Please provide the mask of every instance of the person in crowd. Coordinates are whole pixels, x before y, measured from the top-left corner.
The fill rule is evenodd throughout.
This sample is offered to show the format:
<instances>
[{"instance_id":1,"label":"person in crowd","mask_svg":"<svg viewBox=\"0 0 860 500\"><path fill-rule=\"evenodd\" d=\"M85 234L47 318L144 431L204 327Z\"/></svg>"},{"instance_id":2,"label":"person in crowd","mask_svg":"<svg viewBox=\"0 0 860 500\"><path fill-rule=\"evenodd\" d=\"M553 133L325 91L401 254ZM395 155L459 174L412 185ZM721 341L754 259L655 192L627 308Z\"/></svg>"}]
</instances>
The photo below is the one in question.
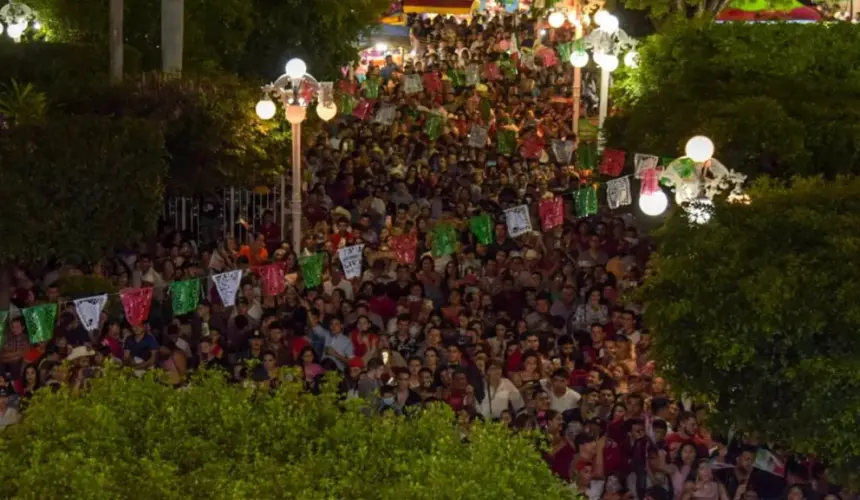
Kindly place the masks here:
<instances>
[{"instance_id":1,"label":"person in crowd","mask_svg":"<svg viewBox=\"0 0 860 500\"><path fill-rule=\"evenodd\" d=\"M583 212L570 195L594 183L592 168L582 167L591 145L573 133L573 72L569 62L540 55L574 39L572 25L545 31L535 15L478 15L469 24L444 16L410 19L416 56L387 57L382 65L368 61L336 84L336 99L359 104L303 138L304 185L300 248L282 240L279 212L241 213L241 221L218 240L161 222L159 232L88 267L33 262L11 267L9 296L13 297L0 362L0 426L16 424L21 416L15 407L41 390L85 391L102 364L114 357L139 374L161 369L171 385L183 386L195 370L214 369L233 382L270 391L294 377L314 394L328 377L341 377L342 399L365 399L368 414L409 417L432 403L451 407L462 441L469 442L477 416L515 431L543 431L548 467L590 500L732 500L828 498L837 493L822 472L815 475L815 489L785 488L795 483L754 466L758 446L726 446L717 471L702 463L715 443L704 427L705 406L686 406L660 374L651 354L651 338L634 293L644 278L653 245L641 222L625 207L612 209L605 203ZM106 307L95 328L83 330L72 301L57 285L63 278L88 275L110 280L118 289L153 287L149 317L133 321L116 307ZM51 341L33 343L21 310L47 302L61 305ZM203 298L192 312L174 315L167 289L172 280L200 278ZM242 271L235 298L225 301L209 276L235 270ZM541 216L542 200L561 200L561 217L549 228ZM302 256L322 254L322 266L312 280ZM593 71L584 68L585 118L590 110ZM360 244L357 263L342 262L338 250ZM260 270L271 263L284 273L281 282ZM512 208L524 216L525 229L508 222Z\"/></svg>"}]
</instances>

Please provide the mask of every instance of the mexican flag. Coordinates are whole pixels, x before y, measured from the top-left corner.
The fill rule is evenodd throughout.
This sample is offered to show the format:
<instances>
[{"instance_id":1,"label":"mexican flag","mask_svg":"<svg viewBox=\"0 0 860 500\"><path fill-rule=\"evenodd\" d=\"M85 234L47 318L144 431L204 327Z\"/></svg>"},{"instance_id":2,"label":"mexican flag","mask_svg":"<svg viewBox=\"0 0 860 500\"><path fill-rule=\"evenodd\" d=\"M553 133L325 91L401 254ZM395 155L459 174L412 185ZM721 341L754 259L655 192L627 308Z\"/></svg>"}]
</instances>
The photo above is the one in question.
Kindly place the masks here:
<instances>
[{"instance_id":1,"label":"mexican flag","mask_svg":"<svg viewBox=\"0 0 860 500\"><path fill-rule=\"evenodd\" d=\"M764 448L759 448L755 458L754 467L781 477L785 474L785 464L771 452Z\"/></svg>"}]
</instances>

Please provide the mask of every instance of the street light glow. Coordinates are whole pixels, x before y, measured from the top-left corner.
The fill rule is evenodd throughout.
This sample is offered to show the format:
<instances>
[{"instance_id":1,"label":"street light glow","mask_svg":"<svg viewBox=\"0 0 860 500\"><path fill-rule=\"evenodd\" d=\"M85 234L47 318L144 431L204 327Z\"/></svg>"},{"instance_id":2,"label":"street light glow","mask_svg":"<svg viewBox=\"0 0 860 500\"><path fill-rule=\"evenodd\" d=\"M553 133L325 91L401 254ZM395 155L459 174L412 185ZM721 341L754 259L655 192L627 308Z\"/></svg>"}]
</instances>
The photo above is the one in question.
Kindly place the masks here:
<instances>
[{"instance_id":1,"label":"street light glow","mask_svg":"<svg viewBox=\"0 0 860 500\"><path fill-rule=\"evenodd\" d=\"M307 68L306 63L302 60L298 58L292 58L286 65L285 70L285 74L292 79L296 80L302 78L307 72Z\"/></svg>"}]
</instances>

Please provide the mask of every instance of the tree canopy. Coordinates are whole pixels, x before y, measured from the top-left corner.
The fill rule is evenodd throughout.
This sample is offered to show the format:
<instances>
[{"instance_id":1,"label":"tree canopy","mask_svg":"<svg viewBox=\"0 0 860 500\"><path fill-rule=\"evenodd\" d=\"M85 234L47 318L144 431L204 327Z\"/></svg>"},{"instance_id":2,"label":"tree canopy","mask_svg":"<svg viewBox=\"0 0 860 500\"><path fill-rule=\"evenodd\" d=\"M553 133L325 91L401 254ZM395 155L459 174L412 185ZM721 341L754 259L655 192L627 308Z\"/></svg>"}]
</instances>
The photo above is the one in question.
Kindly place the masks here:
<instances>
[{"instance_id":1,"label":"tree canopy","mask_svg":"<svg viewBox=\"0 0 860 500\"><path fill-rule=\"evenodd\" d=\"M677 155L690 135L703 134L712 138L716 146L716 157L728 166L751 175L764 174L787 178L793 175L827 175L860 173L860 33L851 24L817 25L729 23L705 26L689 25L650 38L639 46L640 68L618 75L614 106L620 111L606 121L609 145L629 151L664 156Z\"/></svg>"},{"instance_id":2,"label":"tree canopy","mask_svg":"<svg viewBox=\"0 0 860 500\"><path fill-rule=\"evenodd\" d=\"M552 475L529 437L512 435L508 429L492 423L474 425L468 445L461 442L452 411L442 404L411 417L370 417L361 411L361 399L341 404L330 380L317 397L304 391L300 383L286 383L273 392L230 385L218 373L204 372L182 391L171 388L150 377L139 379L116 370L91 381L91 387L76 397L68 389L40 391L26 409L23 423L0 434L0 496L7 498L54 498L58 492L79 499L119 498L132 499L211 499L264 498L323 499L328 498L397 499L574 498L573 492Z\"/></svg>"},{"instance_id":3,"label":"tree canopy","mask_svg":"<svg viewBox=\"0 0 860 500\"><path fill-rule=\"evenodd\" d=\"M854 473L854 482L860 477L860 445L855 438L860 424L860 310L860 198L860 178L841 178L830 182L817 178L798 178L788 184L762 178L752 187L750 204L718 204L711 220L703 225L690 225L682 214L674 214L660 230L658 252L640 295L645 305L645 320L653 332L655 361L662 367L676 391L711 403L717 411L723 429L758 435L762 440L780 443L799 453L811 453L830 461L836 470Z\"/></svg>"},{"instance_id":4,"label":"tree canopy","mask_svg":"<svg viewBox=\"0 0 860 500\"><path fill-rule=\"evenodd\" d=\"M390 3L385 0L281 0L228 0L219 2L217 10L204 0L185 0L185 29L184 62L187 69L194 71L222 70L239 73L243 76L272 79L280 75L289 57L299 56L305 58L310 72L319 78L332 79L339 74L338 68L356 58L355 44L360 34L369 29L385 11ZM93 44L100 47L108 47L108 4L100 0L32 0L29 4L38 12L49 41ZM160 69L160 2L156 0L125 0L124 37L127 45L140 53L144 70Z\"/></svg>"},{"instance_id":5,"label":"tree canopy","mask_svg":"<svg viewBox=\"0 0 860 500\"><path fill-rule=\"evenodd\" d=\"M111 119L95 116L59 116L40 122L14 126L0 134L0 199L7 200L0 204L0 254L4 260L44 261L58 254L72 262L101 259L108 249L131 242L153 230L163 200L163 180L166 174L164 138L159 127L151 122L131 119Z\"/></svg>"}]
</instances>

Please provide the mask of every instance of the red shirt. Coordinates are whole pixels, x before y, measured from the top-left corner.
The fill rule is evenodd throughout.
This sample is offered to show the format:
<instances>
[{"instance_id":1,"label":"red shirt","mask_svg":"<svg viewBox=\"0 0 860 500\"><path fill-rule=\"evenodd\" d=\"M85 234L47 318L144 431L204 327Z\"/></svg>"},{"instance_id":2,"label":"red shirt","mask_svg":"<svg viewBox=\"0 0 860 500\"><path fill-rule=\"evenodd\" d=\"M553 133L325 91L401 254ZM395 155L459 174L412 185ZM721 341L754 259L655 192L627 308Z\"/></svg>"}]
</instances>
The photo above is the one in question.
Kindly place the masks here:
<instances>
[{"instance_id":1,"label":"red shirt","mask_svg":"<svg viewBox=\"0 0 860 500\"><path fill-rule=\"evenodd\" d=\"M374 334L368 334L367 337L368 343L366 344L361 342L360 336L357 329L351 332L350 337L351 341L353 345L353 355L358 358L363 358L367 352L370 345L376 343L378 337Z\"/></svg>"},{"instance_id":2,"label":"red shirt","mask_svg":"<svg viewBox=\"0 0 860 500\"><path fill-rule=\"evenodd\" d=\"M298 359L300 353L305 347L310 345L309 341L306 337L302 336L294 336L289 339L288 344L290 348L294 358L300 362Z\"/></svg>"}]
</instances>

